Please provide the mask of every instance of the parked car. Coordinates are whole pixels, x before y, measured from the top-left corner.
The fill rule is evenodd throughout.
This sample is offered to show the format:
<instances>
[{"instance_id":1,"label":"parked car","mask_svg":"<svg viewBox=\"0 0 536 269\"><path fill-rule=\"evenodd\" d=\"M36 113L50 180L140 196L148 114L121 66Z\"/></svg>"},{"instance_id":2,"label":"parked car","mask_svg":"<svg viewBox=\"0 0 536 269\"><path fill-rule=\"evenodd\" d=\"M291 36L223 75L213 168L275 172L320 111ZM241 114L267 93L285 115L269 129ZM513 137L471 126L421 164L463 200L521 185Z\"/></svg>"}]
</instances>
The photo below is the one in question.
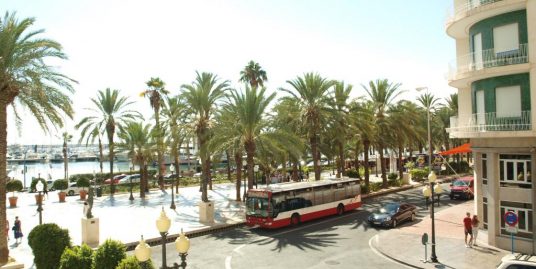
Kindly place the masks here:
<instances>
[{"instance_id":1,"label":"parked car","mask_svg":"<svg viewBox=\"0 0 536 269\"><path fill-rule=\"evenodd\" d=\"M119 175L115 175L113 178L113 180L114 184L118 184L121 179L127 176L126 174L121 174ZM112 182L112 179L109 178L104 181L104 184L108 184L109 186Z\"/></svg>"},{"instance_id":2,"label":"parked car","mask_svg":"<svg viewBox=\"0 0 536 269\"><path fill-rule=\"evenodd\" d=\"M456 180L450 185L451 190L449 196L451 200L457 198L461 198L469 200L474 198L474 178L471 176L466 176L468 177L463 177Z\"/></svg>"},{"instance_id":3,"label":"parked car","mask_svg":"<svg viewBox=\"0 0 536 269\"><path fill-rule=\"evenodd\" d=\"M382 207L379 211L374 213L369 216L368 220L369 224L375 226L390 227L395 228L399 224L404 221L408 220L413 221L416 219L416 212L417 210L415 206L410 204L404 203L388 203Z\"/></svg>"},{"instance_id":4,"label":"parked car","mask_svg":"<svg viewBox=\"0 0 536 269\"><path fill-rule=\"evenodd\" d=\"M533 268L536 269L536 256L524 254L520 254L516 253L517 254L508 254L504 256L501 260L501 262L497 267L497 269L516 269L520 268L527 269Z\"/></svg>"},{"instance_id":5,"label":"parked car","mask_svg":"<svg viewBox=\"0 0 536 269\"><path fill-rule=\"evenodd\" d=\"M129 184L130 182L135 183L139 183L141 178L140 174L131 174L133 175L128 175L119 180L119 183L117 184Z\"/></svg>"},{"instance_id":6,"label":"parked car","mask_svg":"<svg viewBox=\"0 0 536 269\"><path fill-rule=\"evenodd\" d=\"M72 196L78 194L79 192L82 188L78 187L76 182L72 183L69 183L69 185L67 189L64 191L66 192L68 196Z\"/></svg>"}]
</instances>

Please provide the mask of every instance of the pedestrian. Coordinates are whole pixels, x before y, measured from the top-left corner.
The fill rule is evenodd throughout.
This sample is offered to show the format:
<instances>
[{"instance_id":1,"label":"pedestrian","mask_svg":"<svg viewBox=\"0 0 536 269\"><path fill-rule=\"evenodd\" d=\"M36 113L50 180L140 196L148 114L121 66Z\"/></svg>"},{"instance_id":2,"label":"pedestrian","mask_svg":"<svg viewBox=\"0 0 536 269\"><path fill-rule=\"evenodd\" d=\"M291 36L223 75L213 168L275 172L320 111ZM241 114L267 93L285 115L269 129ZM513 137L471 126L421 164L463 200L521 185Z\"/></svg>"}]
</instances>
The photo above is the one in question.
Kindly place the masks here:
<instances>
[{"instance_id":1,"label":"pedestrian","mask_svg":"<svg viewBox=\"0 0 536 269\"><path fill-rule=\"evenodd\" d=\"M473 215L472 222L472 236L473 234L472 241L474 246L478 246L477 243L476 244L479 228L479 224L480 222L477 215Z\"/></svg>"},{"instance_id":2,"label":"pedestrian","mask_svg":"<svg viewBox=\"0 0 536 269\"><path fill-rule=\"evenodd\" d=\"M469 211L468 213L467 211L466 216L463 220L465 236L465 244L466 248L472 247L471 246L473 238L472 229L472 221ZM470 238L468 241L467 238L469 234Z\"/></svg>"},{"instance_id":3,"label":"pedestrian","mask_svg":"<svg viewBox=\"0 0 536 269\"><path fill-rule=\"evenodd\" d=\"M21 227L21 222L18 217L19 216L16 216L13 228L12 229L14 232L14 236L16 240L16 244L20 243L19 240L19 239L22 240L23 235Z\"/></svg>"}]
</instances>

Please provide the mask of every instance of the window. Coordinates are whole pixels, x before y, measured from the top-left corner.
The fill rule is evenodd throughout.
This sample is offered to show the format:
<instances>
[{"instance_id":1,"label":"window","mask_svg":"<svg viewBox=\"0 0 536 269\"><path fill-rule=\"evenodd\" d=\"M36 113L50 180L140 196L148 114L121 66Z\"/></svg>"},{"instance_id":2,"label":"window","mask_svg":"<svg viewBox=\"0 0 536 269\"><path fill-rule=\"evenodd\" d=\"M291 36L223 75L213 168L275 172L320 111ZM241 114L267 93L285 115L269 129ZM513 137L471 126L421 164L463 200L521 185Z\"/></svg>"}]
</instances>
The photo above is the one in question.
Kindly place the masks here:
<instances>
[{"instance_id":1,"label":"window","mask_svg":"<svg viewBox=\"0 0 536 269\"><path fill-rule=\"evenodd\" d=\"M483 125L486 123L485 120L485 106L484 91L482 90L478 90L476 93L476 104L477 120L477 124L479 125Z\"/></svg>"},{"instance_id":2,"label":"window","mask_svg":"<svg viewBox=\"0 0 536 269\"><path fill-rule=\"evenodd\" d=\"M520 187L526 188L530 188L532 184L531 179L531 160L530 155L516 155L500 154L499 171L499 175L501 187L511 186L516 185Z\"/></svg>"},{"instance_id":3,"label":"window","mask_svg":"<svg viewBox=\"0 0 536 269\"><path fill-rule=\"evenodd\" d=\"M493 35L494 49L496 54L497 54L519 50L519 41L518 26L519 25L516 23L505 25L493 28Z\"/></svg>"},{"instance_id":4,"label":"window","mask_svg":"<svg viewBox=\"0 0 536 269\"><path fill-rule=\"evenodd\" d=\"M483 228L486 229L488 228L488 208L487 197L483 197Z\"/></svg>"},{"instance_id":5,"label":"window","mask_svg":"<svg viewBox=\"0 0 536 269\"><path fill-rule=\"evenodd\" d=\"M521 117L521 87L518 85L514 86L502 87L498 87L495 89L496 95L496 117Z\"/></svg>"},{"instance_id":6,"label":"window","mask_svg":"<svg viewBox=\"0 0 536 269\"><path fill-rule=\"evenodd\" d=\"M482 154L482 166L481 164L482 181L484 185L487 185L487 156L486 154Z\"/></svg>"},{"instance_id":7,"label":"window","mask_svg":"<svg viewBox=\"0 0 536 269\"><path fill-rule=\"evenodd\" d=\"M513 212L517 214L518 218L518 223L516 226L518 229L518 233L514 236L528 238L532 238L532 212L532 205L527 203L523 203L506 201L501 201L501 206L500 208L501 212L500 216L501 220L501 234L510 235L505 229L505 223L503 215L507 212Z\"/></svg>"}]
</instances>

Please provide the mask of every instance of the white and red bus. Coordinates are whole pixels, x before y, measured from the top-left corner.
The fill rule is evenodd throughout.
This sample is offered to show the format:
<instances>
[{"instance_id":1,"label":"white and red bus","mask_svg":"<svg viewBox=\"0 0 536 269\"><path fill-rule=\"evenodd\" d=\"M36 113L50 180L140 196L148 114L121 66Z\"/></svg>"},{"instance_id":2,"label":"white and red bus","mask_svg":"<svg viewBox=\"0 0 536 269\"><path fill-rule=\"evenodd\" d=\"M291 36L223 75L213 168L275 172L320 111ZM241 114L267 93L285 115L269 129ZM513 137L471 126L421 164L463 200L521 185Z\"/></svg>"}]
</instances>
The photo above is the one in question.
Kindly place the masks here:
<instances>
[{"instance_id":1,"label":"white and red bus","mask_svg":"<svg viewBox=\"0 0 536 269\"><path fill-rule=\"evenodd\" d=\"M248 191L246 204L246 224L249 226L258 226L266 228L278 228L290 225L296 225L303 222L330 215L338 214L342 214L346 211L353 210L361 206L360 184L358 179L332 179L309 182L292 182L273 184L261 189L251 189Z\"/></svg>"}]
</instances>

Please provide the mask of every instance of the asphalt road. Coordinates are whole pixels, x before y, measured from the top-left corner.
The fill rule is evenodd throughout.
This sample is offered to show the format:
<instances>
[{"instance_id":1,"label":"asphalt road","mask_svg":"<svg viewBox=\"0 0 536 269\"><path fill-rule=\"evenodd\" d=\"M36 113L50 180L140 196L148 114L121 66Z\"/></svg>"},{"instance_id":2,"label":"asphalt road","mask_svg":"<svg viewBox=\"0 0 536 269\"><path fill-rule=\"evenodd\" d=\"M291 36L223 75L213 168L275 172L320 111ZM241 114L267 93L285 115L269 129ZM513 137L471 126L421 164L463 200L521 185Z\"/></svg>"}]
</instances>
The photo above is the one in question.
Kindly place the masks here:
<instances>
[{"instance_id":1,"label":"asphalt road","mask_svg":"<svg viewBox=\"0 0 536 269\"><path fill-rule=\"evenodd\" d=\"M187 260L188 264L187 268L194 268L207 269L214 268L237 269L268 268L404 268L404 266L394 262L374 251L369 245L369 240L375 235L386 230L382 228L370 227L366 222L368 215L379 208L382 204L393 201L408 202L418 206L419 210L416 222L428 215L429 211L425 209L421 188L410 190L365 200L363 205L360 209L348 212L341 216L333 216L301 224L300 226L275 230L252 229L245 227L190 239L191 245ZM173 244L167 244L167 259L168 267L179 260L178 255ZM161 267L161 247L152 247L152 257L156 266ZM460 202L450 200L445 195L441 200L440 210ZM400 225L411 225L411 221ZM400 251L404 251L404 246L400 245ZM444 185L444 189L448 189L448 185Z\"/></svg>"}]
</instances>

